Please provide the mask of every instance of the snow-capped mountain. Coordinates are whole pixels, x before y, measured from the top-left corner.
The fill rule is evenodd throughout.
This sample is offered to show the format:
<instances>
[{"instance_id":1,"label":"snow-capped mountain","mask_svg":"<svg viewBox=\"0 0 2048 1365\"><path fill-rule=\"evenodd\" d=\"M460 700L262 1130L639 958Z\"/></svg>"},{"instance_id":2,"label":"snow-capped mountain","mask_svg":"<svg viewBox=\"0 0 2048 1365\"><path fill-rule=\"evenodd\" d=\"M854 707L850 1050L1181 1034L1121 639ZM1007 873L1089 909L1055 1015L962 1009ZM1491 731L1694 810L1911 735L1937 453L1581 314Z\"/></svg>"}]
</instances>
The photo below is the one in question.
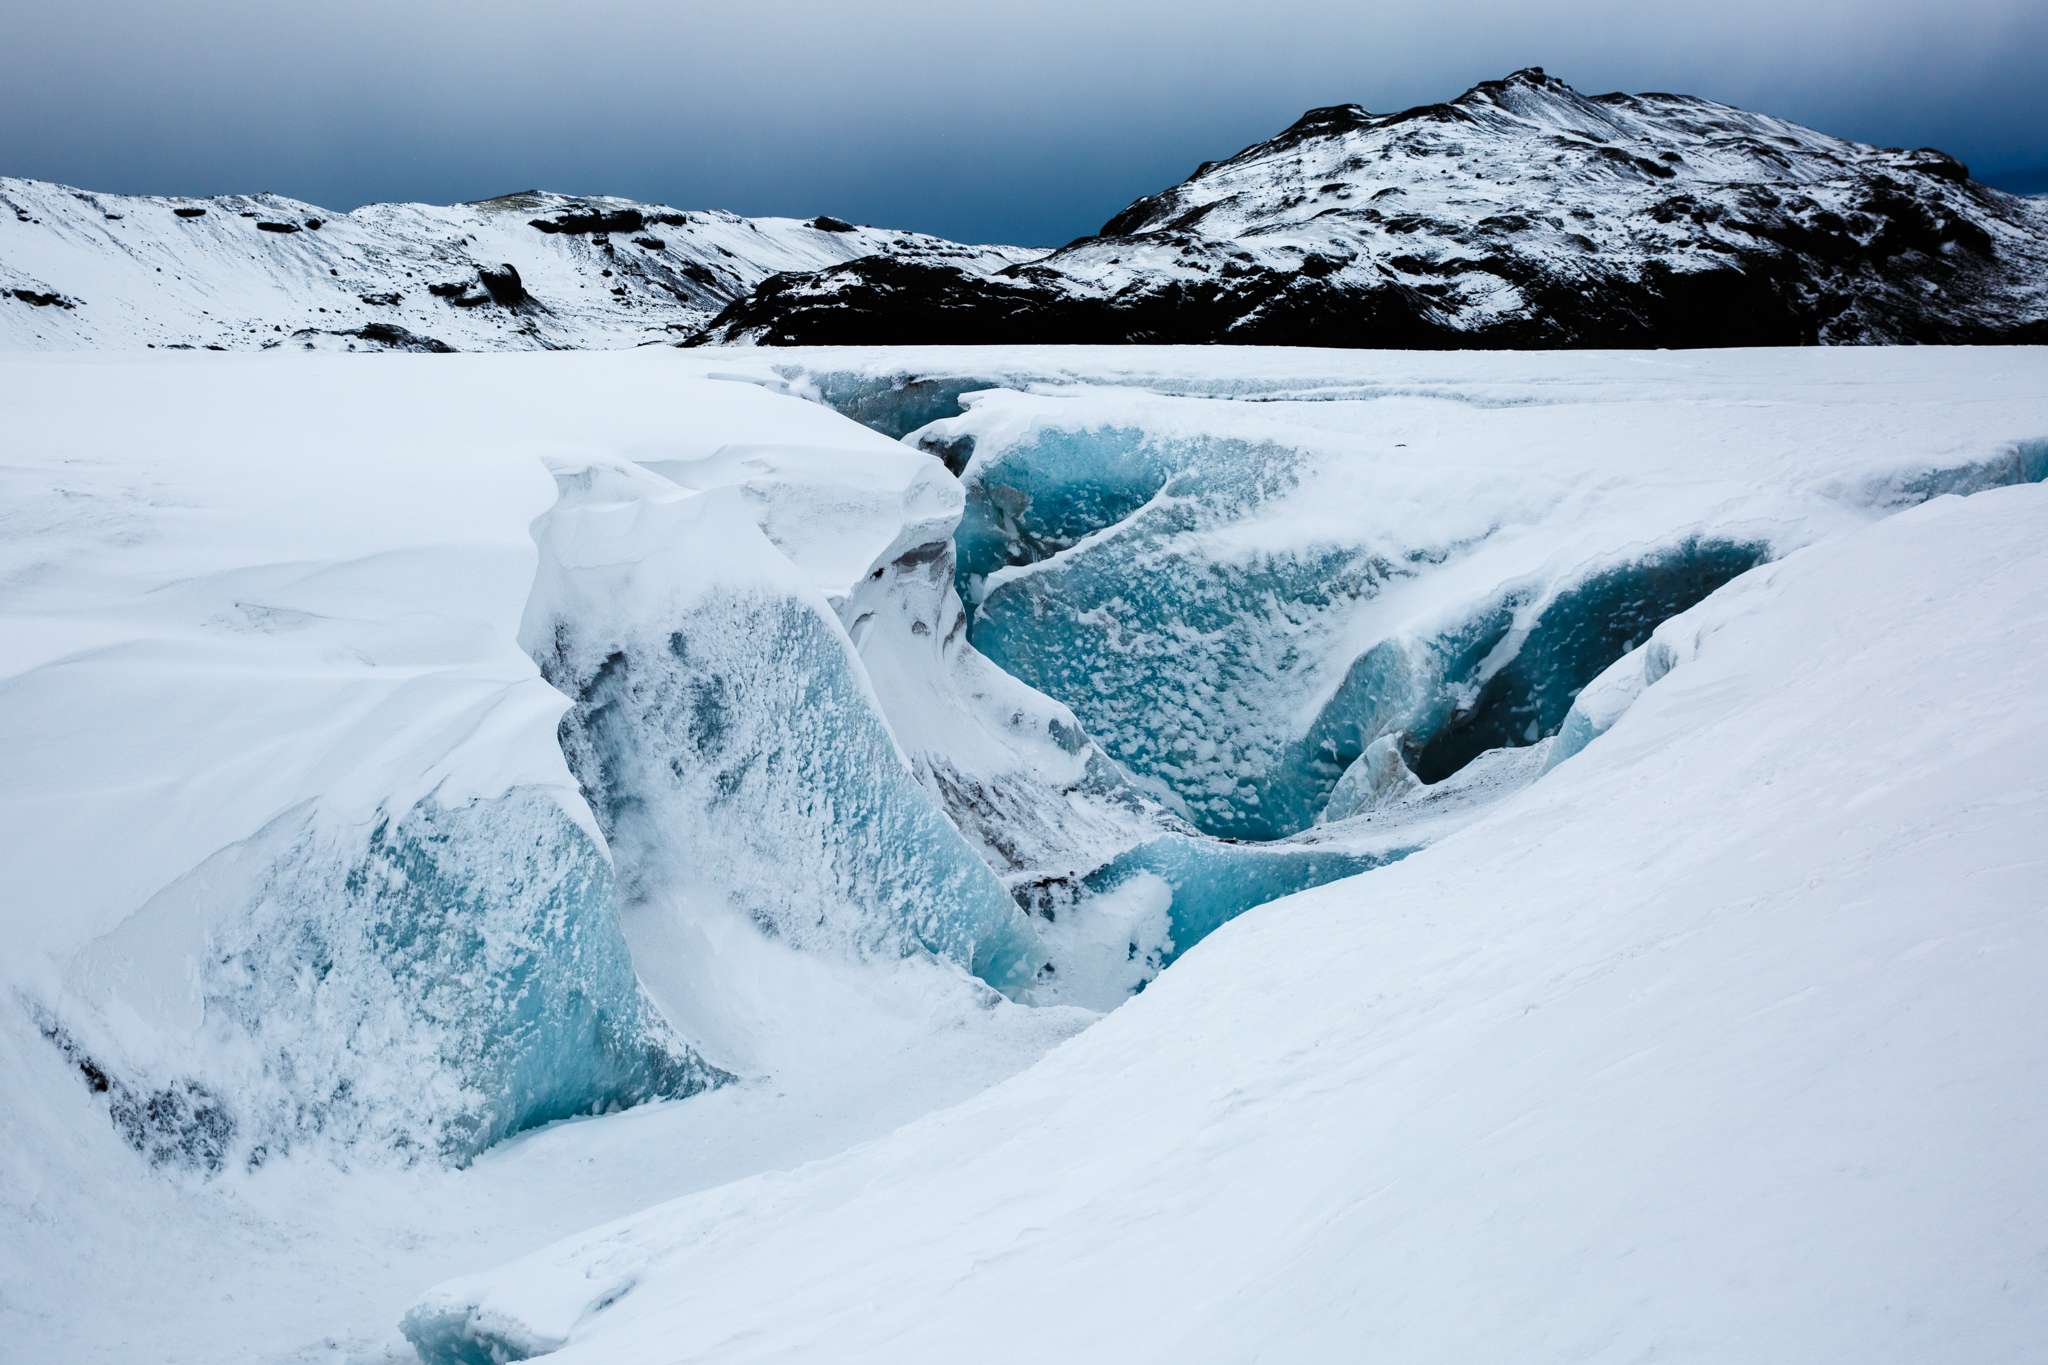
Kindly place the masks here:
<instances>
[{"instance_id":1,"label":"snow-capped mountain","mask_svg":"<svg viewBox=\"0 0 2048 1365\"><path fill-rule=\"evenodd\" d=\"M1277 137L1200 168L1185 183L1139 200L1088 237L1046 257L987 274L929 257L875 257L768 282L721 314L704 340L771 344L1193 342L1412 347L1660 346L2048 340L2048 205L1979 185L1947 154L1871 147L1707 100L1666 94L1584 96L1536 67L1478 85L1453 101L1378 116L1352 104L1312 110Z\"/></svg>"},{"instance_id":2,"label":"snow-capped mountain","mask_svg":"<svg viewBox=\"0 0 2048 1365\"><path fill-rule=\"evenodd\" d=\"M238 350L281 346L404 350L603 349L674 339L699 331L710 317L775 273L817 270L870 254L904 254L978 275L1040 254L1017 248L969 247L926 235L855 226L838 219L743 218L730 213L531 191L460 205L376 204L342 214L271 194L187 198L98 194L46 182L0 177L0 348L185 347Z\"/></svg>"}]
</instances>

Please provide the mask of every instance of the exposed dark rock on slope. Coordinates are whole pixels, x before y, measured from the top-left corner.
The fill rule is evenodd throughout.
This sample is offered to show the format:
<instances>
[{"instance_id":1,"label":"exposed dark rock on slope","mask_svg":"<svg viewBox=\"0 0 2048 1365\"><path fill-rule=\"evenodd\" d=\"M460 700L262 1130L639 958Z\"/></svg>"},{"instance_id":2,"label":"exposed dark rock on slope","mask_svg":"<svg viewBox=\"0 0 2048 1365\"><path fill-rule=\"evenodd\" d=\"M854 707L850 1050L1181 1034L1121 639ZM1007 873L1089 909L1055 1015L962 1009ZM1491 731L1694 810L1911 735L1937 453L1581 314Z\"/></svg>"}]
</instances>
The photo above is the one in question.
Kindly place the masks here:
<instances>
[{"instance_id":1,"label":"exposed dark rock on slope","mask_svg":"<svg viewBox=\"0 0 2048 1365\"><path fill-rule=\"evenodd\" d=\"M810 273L775 275L723 311L698 341L772 344L1206 342L1422 348L2048 342L2048 205L1972 183L1964 165L1936 150L1876 149L1702 99L1663 94L1583 96L1534 67L1476 87L1452 102L1378 116L1352 105L1313 110L1276 138L1200 168L1184 183L1136 202L1089 237L1041 259L982 274L930 259L869 257Z\"/></svg>"}]
</instances>

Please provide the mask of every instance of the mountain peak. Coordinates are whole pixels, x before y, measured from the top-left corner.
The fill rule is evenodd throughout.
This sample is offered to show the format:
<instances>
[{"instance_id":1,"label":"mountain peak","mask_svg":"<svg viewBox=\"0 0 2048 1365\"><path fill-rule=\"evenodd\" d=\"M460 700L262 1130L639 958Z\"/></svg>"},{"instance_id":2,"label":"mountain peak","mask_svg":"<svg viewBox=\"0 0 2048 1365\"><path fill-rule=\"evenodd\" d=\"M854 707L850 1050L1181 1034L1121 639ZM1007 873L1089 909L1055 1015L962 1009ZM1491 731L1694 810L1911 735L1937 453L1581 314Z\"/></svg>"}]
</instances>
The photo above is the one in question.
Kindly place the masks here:
<instances>
[{"instance_id":1,"label":"mountain peak","mask_svg":"<svg viewBox=\"0 0 2048 1365\"><path fill-rule=\"evenodd\" d=\"M850 263L811 285L735 303L705 335L727 341L852 344L876 333L926 342L1258 342L1293 345L1424 347L1661 346L2048 340L2048 305L2036 283L2048 266L2048 209L1977 188L1959 162L1936 153L1870 147L1702 99L1663 95L1586 95L1534 65L1477 85L1451 101L1375 116L1356 103L1313 108L1272 139L1201 167L1185 182L1134 202L1092 237L978 283L904 264Z\"/></svg>"}]
</instances>

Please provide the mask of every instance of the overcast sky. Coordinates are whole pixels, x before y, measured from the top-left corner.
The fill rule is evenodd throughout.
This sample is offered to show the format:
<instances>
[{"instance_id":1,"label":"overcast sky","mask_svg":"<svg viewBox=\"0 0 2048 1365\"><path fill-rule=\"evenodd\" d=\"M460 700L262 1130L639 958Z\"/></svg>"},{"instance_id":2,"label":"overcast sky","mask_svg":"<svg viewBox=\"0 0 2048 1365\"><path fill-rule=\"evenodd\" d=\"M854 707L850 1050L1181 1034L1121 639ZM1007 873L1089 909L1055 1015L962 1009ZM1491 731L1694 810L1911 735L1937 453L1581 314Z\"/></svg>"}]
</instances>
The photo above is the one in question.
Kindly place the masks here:
<instances>
[{"instance_id":1,"label":"overcast sky","mask_svg":"<svg viewBox=\"0 0 2048 1365\"><path fill-rule=\"evenodd\" d=\"M1660 90L1703 95L1864 141L1947 149L1986 178L2048 164L2048 0L1601 0L1558 7L1519 0L1263 0L989 0L985 3L583 0L575 4L496 0L0 0L0 172L131 194L274 190L338 210L385 199L456 202L534 186L760 214L829 214L970 240L1052 244L1091 232L1122 206L1285 126L1307 107L1350 101L1380 112L1451 98L1476 82L1537 64L1585 92Z\"/></svg>"}]
</instances>

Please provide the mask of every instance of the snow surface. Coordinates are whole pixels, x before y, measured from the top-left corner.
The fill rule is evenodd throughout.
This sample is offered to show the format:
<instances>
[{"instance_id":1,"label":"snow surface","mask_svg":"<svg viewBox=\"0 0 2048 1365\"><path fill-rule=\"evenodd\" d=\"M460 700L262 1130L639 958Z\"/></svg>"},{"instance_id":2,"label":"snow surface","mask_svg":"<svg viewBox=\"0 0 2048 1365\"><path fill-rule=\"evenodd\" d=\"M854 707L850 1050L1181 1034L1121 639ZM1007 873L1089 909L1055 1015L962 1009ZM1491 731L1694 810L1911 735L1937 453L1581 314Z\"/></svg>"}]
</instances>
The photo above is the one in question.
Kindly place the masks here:
<instances>
[{"instance_id":1,"label":"snow surface","mask_svg":"<svg viewBox=\"0 0 2048 1365\"><path fill-rule=\"evenodd\" d=\"M603 355L0 357L0 426L8 435L0 582L6 969L0 1044L0 1339L26 1360L407 1360L400 1314L438 1280L411 1328L423 1343L664 1357L790 1349L819 1358L1020 1355L1325 1358L1357 1323L1411 1356L1523 1355L1644 1339L1776 1347L1807 1291L1851 1306L1804 1329L1848 1332L1873 1285L1981 1285L2020 1235L1964 1200L1945 1215L1900 1155L1915 1141L2038 1146L2038 1115L1984 1108L2033 1084L2021 1043L1975 1050L1932 1120L1927 1037L1859 1033L1904 998L1952 1032L1993 1011L2024 1040L2027 996L1987 972L2024 959L2041 798L2017 778L2043 751L2023 704L2040 634L2039 489L1922 500L2041 475L2048 359L2040 350L1529 355L1172 350L678 352ZM1000 671L970 643L951 539L976 496L926 452L974 425L976 465L997 465L1011 433L1126 429L1193 443L1262 440L1324 501L1212 502L1182 548L1224 573L1342 536L1450 546L1443 562L1370 598L1317 667L1331 688L1367 647L1527 579L1765 521L1775 561L1658 628L1577 696L1555 740L1493 752L1424 787L1386 745L1326 821L1269 846L1209 839L1148 797L1073 705ZM583 981L691 1084L619 1080L617 1031L496 1027L531 979ZM1820 1195L1701 1210L1847 1151L1926 1244L1900 1249ZM2005 958L1930 948L1908 968L1849 970L1948 905L2004 926ZM535 1059L586 1110L713 1088L481 1143L540 1119L505 1057ZM481 945L408 956L377 928L411 914ZM1143 993L1007 1089L838 1158L1024 1069L1140 987ZM1976 1302L1983 1359L2031 1309ZM1995 1181L2002 1168L1974 1148L1925 1178ZM1404 855L1406 860L1227 922L1258 901ZM378 854L415 820L440 863ZM1743 1251L1761 1288L1691 1278ZM1093 552L1081 543L1005 573L1029 577ZM649 1213L650 1204L830 1158ZM1629 1068L1647 1037L1678 1064Z\"/></svg>"}]
</instances>

